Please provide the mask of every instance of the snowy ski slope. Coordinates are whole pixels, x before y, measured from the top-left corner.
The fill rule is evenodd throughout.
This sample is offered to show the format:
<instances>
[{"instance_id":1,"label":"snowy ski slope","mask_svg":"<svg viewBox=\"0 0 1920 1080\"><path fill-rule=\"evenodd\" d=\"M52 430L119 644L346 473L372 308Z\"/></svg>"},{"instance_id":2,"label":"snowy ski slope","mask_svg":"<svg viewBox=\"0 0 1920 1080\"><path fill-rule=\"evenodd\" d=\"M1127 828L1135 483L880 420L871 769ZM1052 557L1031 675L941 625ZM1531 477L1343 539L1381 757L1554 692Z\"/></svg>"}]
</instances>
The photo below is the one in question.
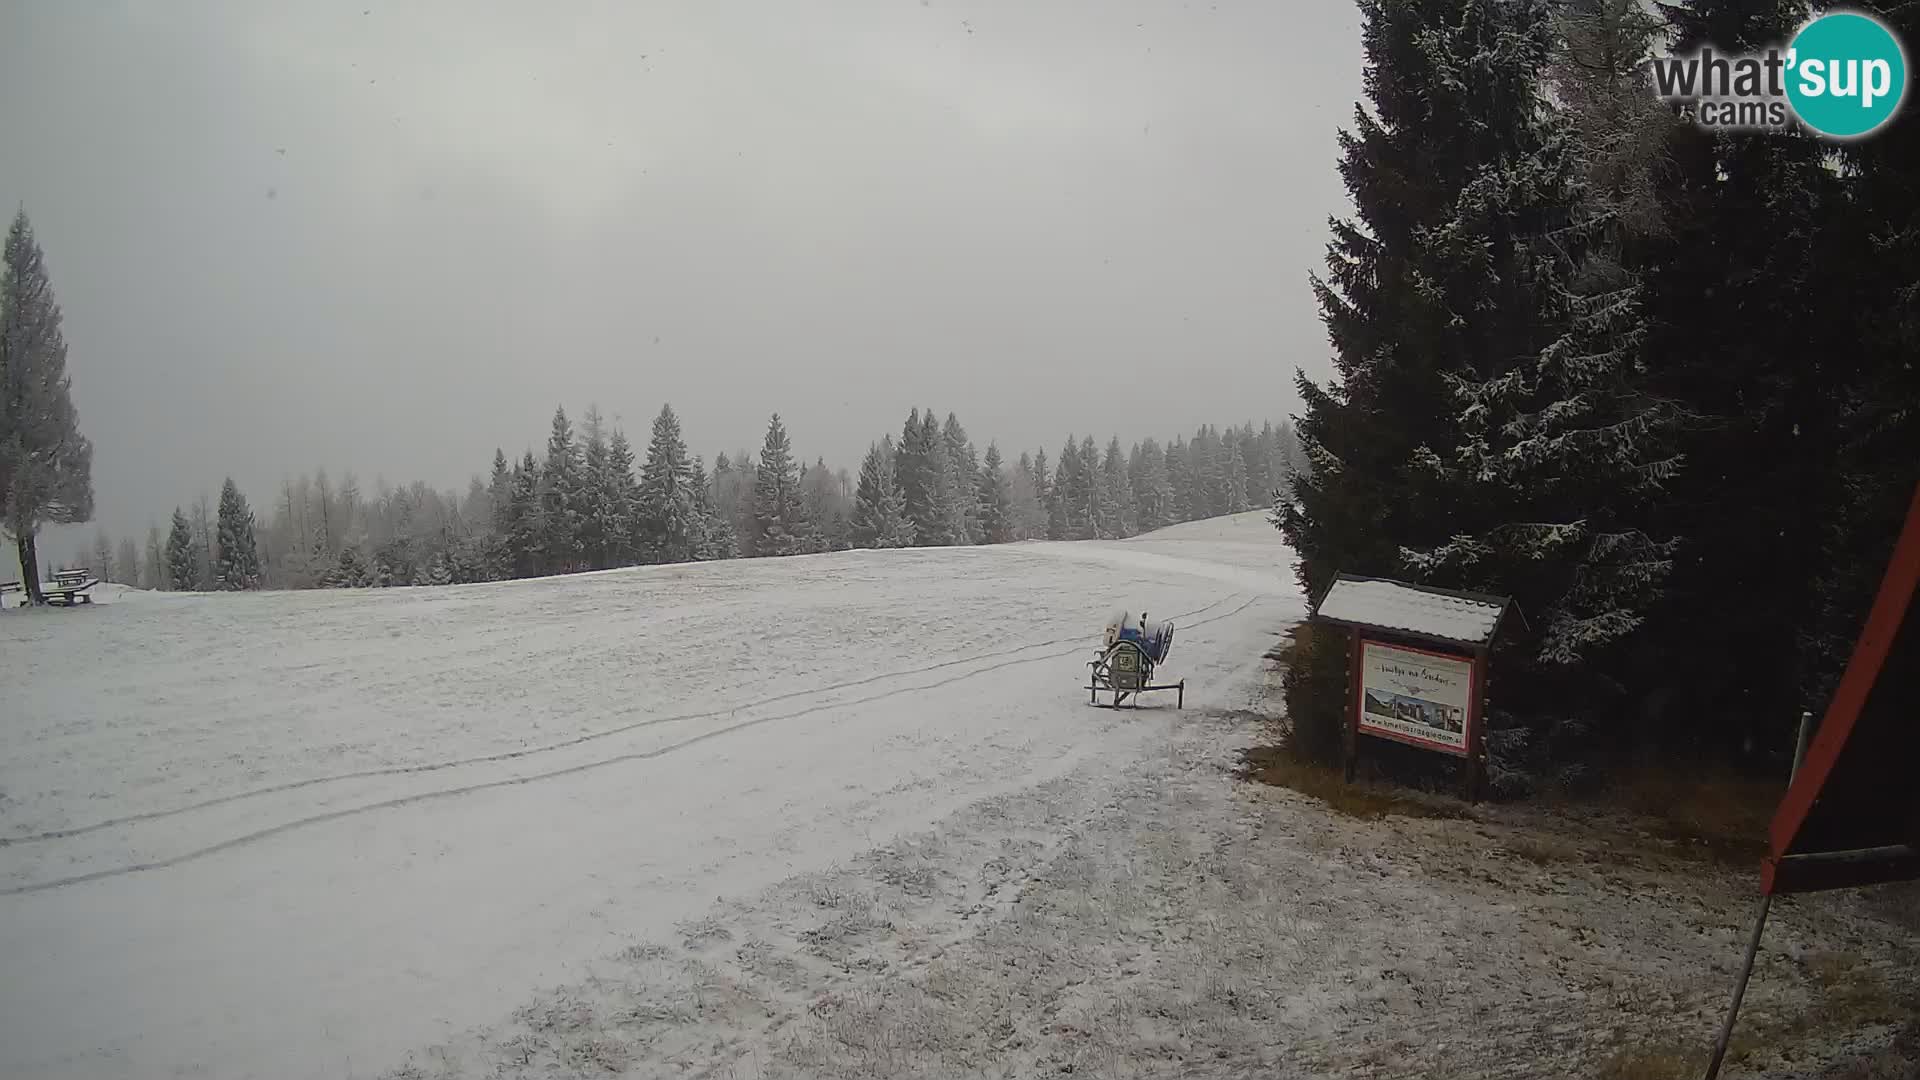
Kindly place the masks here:
<instances>
[{"instance_id":1,"label":"snowy ski slope","mask_svg":"<svg viewBox=\"0 0 1920 1080\"><path fill-rule=\"evenodd\" d=\"M1123 603L1181 624L1168 676L1189 678L1188 708L1233 701L1274 634L1304 613L1285 549L1261 515L1247 513L1118 542L874 552L629 570L532 581L443 588L204 596L114 591L89 609L0 615L0 1077L375 1076L413 1049L496 1020L537 989L574 979L599 957L664 934L711 906L857 855L985 799L1140 754L1166 715L1088 709L1083 668L1109 609Z\"/></svg>"}]
</instances>

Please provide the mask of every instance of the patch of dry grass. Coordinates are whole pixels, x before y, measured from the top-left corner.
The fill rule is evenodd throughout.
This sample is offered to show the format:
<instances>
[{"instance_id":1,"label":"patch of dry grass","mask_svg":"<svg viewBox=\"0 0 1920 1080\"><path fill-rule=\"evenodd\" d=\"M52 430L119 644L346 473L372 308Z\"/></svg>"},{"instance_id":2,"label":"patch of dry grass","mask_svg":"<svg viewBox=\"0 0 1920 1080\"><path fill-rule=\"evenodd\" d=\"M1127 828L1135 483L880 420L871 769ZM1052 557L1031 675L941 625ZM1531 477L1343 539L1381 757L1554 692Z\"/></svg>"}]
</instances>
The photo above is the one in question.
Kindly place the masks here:
<instances>
[{"instance_id":1,"label":"patch of dry grass","mask_svg":"<svg viewBox=\"0 0 1920 1080\"><path fill-rule=\"evenodd\" d=\"M1846 1065L1831 1075L1830 1080L1910 1080L1920 1073L1920 1020L1910 1024L1896 1036L1892 1044Z\"/></svg>"},{"instance_id":2,"label":"patch of dry grass","mask_svg":"<svg viewBox=\"0 0 1920 1080\"><path fill-rule=\"evenodd\" d=\"M1338 813L1363 820L1377 820L1393 814L1409 817L1434 818L1465 818L1470 816L1464 804L1453 804L1441 798L1426 796L1408 789L1390 788L1362 782L1348 784L1339 769L1298 761L1277 745L1251 748L1243 753L1241 774L1244 778L1272 786L1283 787L1317 799Z\"/></svg>"},{"instance_id":3,"label":"patch of dry grass","mask_svg":"<svg viewBox=\"0 0 1920 1080\"><path fill-rule=\"evenodd\" d=\"M1651 822L1656 833L1682 849L1720 861L1741 864L1751 864L1764 856L1768 826L1785 788L1785 778L1767 781L1722 770L1687 770L1664 764L1636 766L1616 774L1604 798Z\"/></svg>"},{"instance_id":4,"label":"patch of dry grass","mask_svg":"<svg viewBox=\"0 0 1920 1080\"><path fill-rule=\"evenodd\" d=\"M1596 853L1555 836L1521 832L1515 832L1501 842L1502 849L1513 857L1540 867L1577 863L1591 863L1597 858Z\"/></svg>"},{"instance_id":5,"label":"patch of dry grass","mask_svg":"<svg viewBox=\"0 0 1920 1080\"><path fill-rule=\"evenodd\" d=\"M1649 1048L1631 1048L1620 1052L1603 1062L1592 1075L1592 1080L1690 1080L1700 1075L1705 1066L1697 1051L1672 1046Z\"/></svg>"},{"instance_id":6,"label":"patch of dry grass","mask_svg":"<svg viewBox=\"0 0 1920 1080\"><path fill-rule=\"evenodd\" d=\"M1860 957L1851 953L1820 953L1807 958L1805 965L1808 978L1817 986L1806 1009L1792 1016L1742 1015L1728 1058L1733 1063L1747 1062L1784 1048L1804 1044L1824 1035L1857 1031L1876 1026L1910 1027L1920 1023L1920 1005L1901 996L1878 971L1862 966Z\"/></svg>"}]
</instances>

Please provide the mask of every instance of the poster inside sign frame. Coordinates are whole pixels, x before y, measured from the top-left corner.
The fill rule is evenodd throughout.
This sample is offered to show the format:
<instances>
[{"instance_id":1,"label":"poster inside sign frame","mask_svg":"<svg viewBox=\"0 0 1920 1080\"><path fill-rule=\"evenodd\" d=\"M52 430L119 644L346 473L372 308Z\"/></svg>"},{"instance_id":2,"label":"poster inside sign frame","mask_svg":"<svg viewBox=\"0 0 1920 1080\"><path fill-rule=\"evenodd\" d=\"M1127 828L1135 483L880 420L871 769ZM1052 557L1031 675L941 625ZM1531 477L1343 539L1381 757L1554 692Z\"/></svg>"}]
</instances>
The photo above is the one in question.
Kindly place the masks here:
<instances>
[{"instance_id":1,"label":"poster inside sign frame","mask_svg":"<svg viewBox=\"0 0 1920 1080\"><path fill-rule=\"evenodd\" d=\"M1475 658L1361 638L1359 643L1360 675L1355 697L1356 729L1367 734L1462 757L1470 756L1477 715Z\"/></svg>"}]
</instances>

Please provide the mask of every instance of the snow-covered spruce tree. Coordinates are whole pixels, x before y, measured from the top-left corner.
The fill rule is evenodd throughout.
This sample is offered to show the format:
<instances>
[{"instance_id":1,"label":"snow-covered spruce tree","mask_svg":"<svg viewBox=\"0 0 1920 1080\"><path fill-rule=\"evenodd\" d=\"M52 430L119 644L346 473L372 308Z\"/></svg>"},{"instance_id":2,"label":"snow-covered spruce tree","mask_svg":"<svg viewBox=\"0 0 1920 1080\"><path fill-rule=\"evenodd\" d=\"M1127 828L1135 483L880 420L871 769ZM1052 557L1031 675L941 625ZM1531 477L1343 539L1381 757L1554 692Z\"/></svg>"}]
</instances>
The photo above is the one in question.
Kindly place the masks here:
<instances>
[{"instance_id":1,"label":"snow-covered spruce tree","mask_svg":"<svg viewBox=\"0 0 1920 1080\"><path fill-rule=\"evenodd\" d=\"M677 417L670 405L664 405L654 421L639 486L639 515L644 540L643 557L650 563L673 563L691 561L697 554L704 523L697 521L687 450Z\"/></svg>"},{"instance_id":2,"label":"snow-covered spruce tree","mask_svg":"<svg viewBox=\"0 0 1920 1080\"><path fill-rule=\"evenodd\" d=\"M375 583L374 571L367 563L358 546L354 544L342 545L336 565L324 580L325 587L335 588L361 588L372 587Z\"/></svg>"},{"instance_id":3,"label":"snow-covered spruce tree","mask_svg":"<svg viewBox=\"0 0 1920 1080\"><path fill-rule=\"evenodd\" d=\"M1264 432L1256 431L1249 421L1237 429L1237 441L1242 454L1245 477L1243 500L1247 508L1265 508L1270 507L1267 446L1271 432L1271 424Z\"/></svg>"},{"instance_id":4,"label":"snow-covered spruce tree","mask_svg":"<svg viewBox=\"0 0 1920 1080\"><path fill-rule=\"evenodd\" d=\"M1227 445L1225 453L1226 463L1222 471L1222 482L1224 491L1223 512L1230 514L1240 513L1249 509L1248 493L1249 487L1248 470L1241 442L1236 433L1233 441Z\"/></svg>"},{"instance_id":5,"label":"snow-covered spruce tree","mask_svg":"<svg viewBox=\"0 0 1920 1080\"><path fill-rule=\"evenodd\" d=\"M14 538L28 604L43 603L35 537L42 524L84 522L92 518L91 443L80 434L71 398L61 313L44 259L24 210L18 211L8 232L0 272L0 530Z\"/></svg>"},{"instance_id":6,"label":"snow-covered spruce tree","mask_svg":"<svg viewBox=\"0 0 1920 1080\"><path fill-rule=\"evenodd\" d=\"M708 477L702 458L697 455L691 458L689 479L694 501L694 522L696 529L695 558L701 560L732 559L737 553L735 534L730 520L717 503L715 496L715 483Z\"/></svg>"},{"instance_id":7,"label":"snow-covered spruce tree","mask_svg":"<svg viewBox=\"0 0 1920 1080\"><path fill-rule=\"evenodd\" d=\"M856 490L852 529L855 546L873 548L893 548L911 546L916 538L914 524L907 512L906 498L897 481L895 466L897 452L889 438L871 446L863 462Z\"/></svg>"},{"instance_id":8,"label":"snow-covered spruce tree","mask_svg":"<svg viewBox=\"0 0 1920 1080\"><path fill-rule=\"evenodd\" d=\"M1831 144L1798 130L1734 134L1680 122L1654 149L1651 171L1668 239L1623 247L1623 265L1642 275L1647 360L1660 395L1682 403L1691 418L1680 427L1685 468L1669 481L1649 536L1683 538L1656 613L1623 650L1638 658L1620 679L1639 700L1599 732L1636 731L1639 746L1713 746L1770 756L1784 770L1800 708L1823 708L1827 696L1806 683L1820 662L1802 635L1817 619L1825 569L1853 560L1828 544L1854 527L1842 509L1859 478L1839 471L1842 414L1863 390L1849 385L1877 328L1895 325L1875 282L1885 282L1883 261L1900 249L1896 234L1873 235L1856 214L1863 205L1853 170ZM1678 0L1659 6L1671 30L1656 48L1685 56L1707 44L1730 56L1791 39L1806 6L1713 0ZM1912 126L1902 122L1856 145L1878 147ZM1636 137L1605 136L1630 162ZM1857 331L1835 331L1848 311L1865 316ZM1844 649L1858 631L1859 607L1846 618ZM1900 184L1911 206L1913 172L1906 171ZM1906 499L1911 496L1912 468L1904 460Z\"/></svg>"},{"instance_id":9,"label":"snow-covered spruce tree","mask_svg":"<svg viewBox=\"0 0 1920 1080\"><path fill-rule=\"evenodd\" d=\"M415 581L417 560L414 543L410 537L403 535L391 537L375 547L372 559L372 584L382 588L411 586Z\"/></svg>"},{"instance_id":10,"label":"snow-covered spruce tree","mask_svg":"<svg viewBox=\"0 0 1920 1080\"><path fill-rule=\"evenodd\" d=\"M585 500L584 469L570 423L562 407L557 407L553 419L545 464L538 476L544 533L545 570L550 573L569 573L579 568L582 557L581 541L582 507Z\"/></svg>"},{"instance_id":11,"label":"snow-covered spruce tree","mask_svg":"<svg viewBox=\"0 0 1920 1080\"><path fill-rule=\"evenodd\" d=\"M608 561L611 566L630 566L639 560L637 541L639 527L640 488L635 472L636 457L629 441L622 429L616 428L612 433L604 466L605 474L601 482L606 494L606 500L602 508L602 529L608 538Z\"/></svg>"},{"instance_id":12,"label":"snow-covered spruce tree","mask_svg":"<svg viewBox=\"0 0 1920 1080\"><path fill-rule=\"evenodd\" d=\"M168 588L174 591L192 591L198 587L193 535L187 515L177 506L173 515L171 527L166 546L166 561Z\"/></svg>"},{"instance_id":13,"label":"snow-covered spruce tree","mask_svg":"<svg viewBox=\"0 0 1920 1080\"><path fill-rule=\"evenodd\" d=\"M590 406L583 418L577 441L577 460L581 471L577 490L578 542L581 558L586 566L595 570L606 569L611 565L610 552L614 544L614 535L611 531L614 477L609 466L609 447L605 422L596 406Z\"/></svg>"},{"instance_id":14,"label":"snow-covered spruce tree","mask_svg":"<svg viewBox=\"0 0 1920 1080\"><path fill-rule=\"evenodd\" d=\"M963 488L953 457L946 445L943 429L931 409L922 415L922 430L919 445L925 448L924 472L928 493L928 529L919 531L922 544L951 545L966 543L963 500L970 494L970 484Z\"/></svg>"},{"instance_id":15,"label":"snow-covered spruce tree","mask_svg":"<svg viewBox=\"0 0 1920 1080\"><path fill-rule=\"evenodd\" d=\"M945 515L933 505L938 483L933 461L933 445L927 441L927 434L919 409L914 408L903 425L900 440L896 447L895 473L915 532L915 544L925 546L940 544Z\"/></svg>"},{"instance_id":16,"label":"snow-covered spruce tree","mask_svg":"<svg viewBox=\"0 0 1920 1080\"><path fill-rule=\"evenodd\" d=\"M1117 434L1111 437L1102 462L1102 485L1106 495L1106 516L1102 533L1111 538L1120 538L1132 535L1138 531L1131 479Z\"/></svg>"},{"instance_id":17,"label":"snow-covered spruce tree","mask_svg":"<svg viewBox=\"0 0 1920 1080\"><path fill-rule=\"evenodd\" d=\"M731 525L735 557L751 555L754 536L753 498L755 482L755 467L752 458L742 449L731 456L723 453L717 458L713 482L713 495L716 513Z\"/></svg>"},{"instance_id":18,"label":"snow-covered spruce tree","mask_svg":"<svg viewBox=\"0 0 1920 1080\"><path fill-rule=\"evenodd\" d=\"M1512 594L1531 615L1524 636L1540 664L1566 668L1589 660L1639 626L1672 565L1673 542L1651 536L1644 527L1650 506L1680 464L1675 448L1676 408L1652 394L1642 354L1645 329L1639 275L1622 263L1621 253L1657 212L1645 163L1623 169L1606 155L1639 133L1633 113L1653 113L1631 100L1653 28L1647 23L1631 56L1613 56L1605 41L1560 81L1575 98L1594 105L1594 63L1611 67L1612 101L1622 104L1613 121L1568 110L1539 110L1538 152L1492 165L1461 193L1454 218L1435 233L1439 249L1466 263L1510 220L1536 222L1536 234L1503 239L1513 247L1504 266L1490 260L1481 265L1491 292L1500 277L1518 277L1532 288L1512 301L1532 300L1536 324L1552 336L1530 355L1487 358L1473 370L1444 376L1460 411L1456 446L1417 450L1417 460L1462 500L1480 508L1480 527L1458 532L1442 544L1404 552L1406 565L1424 578L1490 586ZM1593 18L1628 14L1604 2L1577 13Z\"/></svg>"},{"instance_id":19,"label":"snow-covered spruce tree","mask_svg":"<svg viewBox=\"0 0 1920 1080\"><path fill-rule=\"evenodd\" d=\"M1337 572L1392 576L1406 573L1402 552L1429 550L1495 523L1415 459L1419 447L1456 447L1462 441L1450 378L1471 377L1539 353L1561 333L1539 324L1540 307L1524 253L1527 231L1545 224L1541 213L1495 219L1482 214L1502 177L1524 179L1553 169L1542 139L1538 74L1548 66L1550 39L1545 0L1361 0L1368 108L1357 106L1350 127L1341 133L1341 169L1357 218L1334 222L1327 277L1313 280L1334 350L1334 377L1325 387L1295 373L1305 410L1299 431L1314 470L1295 477L1274 518L1299 556L1297 572L1309 596L1320 597ZM1332 761L1339 755L1345 659L1341 641L1316 638L1285 676L1295 752Z\"/></svg>"},{"instance_id":20,"label":"snow-covered spruce tree","mask_svg":"<svg viewBox=\"0 0 1920 1080\"><path fill-rule=\"evenodd\" d=\"M1035 534L1037 538L1057 540L1064 538L1054 532L1054 519L1055 496L1053 486L1053 474L1043 446L1034 452L1031 474L1035 498L1039 511Z\"/></svg>"},{"instance_id":21,"label":"snow-covered spruce tree","mask_svg":"<svg viewBox=\"0 0 1920 1080\"><path fill-rule=\"evenodd\" d=\"M811 552L844 550L850 546L852 499L846 474L829 469L821 457L813 465L803 469L800 479L802 510L811 534L806 550Z\"/></svg>"},{"instance_id":22,"label":"snow-covered spruce tree","mask_svg":"<svg viewBox=\"0 0 1920 1080\"><path fill-rule=\"evenodd\" d=\"M1147 437L1139 446L1138 465L1130 470L1134 488L1136 514L1140 531L1152 531L1172 524L1173 494L1164 451L1156 440Z\"/></svg>"},{"instance_id":23,"label":"snow-covered spruce tree","mask_svg":"<svg viewBox=\"0 0 1920 1080\"><path fill-rule=\"evenodd\" d=\"M540 493L540 469L529 449L513 471L505 540L505 549L512 576L518 578L532 577L545 573L549 562L545 547L548 535Z\"/></svg>"},{"instance_id":24,"label":"snow-covered spruce tree","mask_svg":"<svg viewBox=\"0 0 1920 1080\"><path fill-rule=\"evenodd\" d=\"M1009 483L1015 539L1044 539L1046 535L1046 515L1038 495L1039 479L1030 453L1022 452L1010 472Z\"/></svg>"},{"instance_id":25,"label":"snow-covered spruce tree","mask_svg":"<svg viewBox=\"0 0 1920 1080\"><path fill-rule=\"evenodd\" d=\"M496 449L489 486L490 508L490 533L487 551L487 560L492 572L488 579L504 579L516 576L514 562L508 542L516 518L513 502L514 474L500 448Z\"/></svg>"},{"instance_id":26,"label":"snow-covered spruce tree","mask_svg":"<svg viewBox=\"0 0 1920 1080\"><path fill-rule=\"evenodd\" d=\"M1183 445L1183 460L1188 482L1188 489L1181 510L1183 520L1202 520L1213 515L1212 501L1215 494L1215 476L1207 426L1201 425Z\"/></svg>"},{"instance_id":27,"label":"snow-covered spruce tree","mask_svg":"<svg viewBox=\"0 0 1920 1080\"><path fill-rule=\"evenodd\" d=\"M808 540L808 531L800 501L798 474L792 455L789 438L779 415L775 413L771 418L755 476L755 533L753 554L758 557L795 555L804 551Z\"/></svg>"},{"instance_id":28,"label":"snow-covered spruce tree","mask_svg":"<svg viewBox=\"0 0 1920 1080\"><path fill-rule=\"evenodd\" d=\"M946 451L951 458L955 483L956 543L977 544L982 542L981 508L977 501L978 455L955 413L949 412L944 425L942 436Z\"/></svg>"},{"instance_id":29,"label":"snow-covered spruce tree","mask_svg":"<svg viewBox=\"0 0 1920 1080\"><path fill-rule=\"evenodd\" d=\"M1092 501L1091 472L1083 461L1079 441L1070 434L1063 445L1056 464L1052 487L1054 505L1049 530L1053 539L1066 540L1088 539L1093 533L1089 513Z\"/></svg>"},{"instance_id":30,"label":"snow-covered spruce tree","mask_svg":"<svg viewBox=\"0 0 1920 1080\"><path fill-rule=\"evenodd\" d=\"M1083 438L1079 451L1079 460L1084 471L1087 502L1084 512L1087 525L1085 537L1100 539L1112 538L1116 533L1109 531L1110 524L1118 515L1106 473L1102 466L1100 452L1091 435Z\"/></svg>"},{"instance_id":31,"label":"snow-covered spruce tree","mask_svg":"<svg viewBox=\"0 0 1920 1080\"><path fill-rule=\"evenodd\" d=\"M215 588L228 591L258 589L261 584L261 568L256 539L255 516L230 476L224 481L219 501L214 578Z\"/></svg>"},{"instance_id":32,"label":"snow-covered spruce tree","mask_svg":"<svg viewBox=\"0 0 1920 1080\"><path fill-rule=\"evenodd\" d=\"M411 584L415 586L442 586L453 583L453 575L443 555L436 553L416 565Z\"/></svg>"},{"instance_id":33,"label":"snow-covered spruce tree","mask_svg":"<svg viewBox=\"0 0 1920 1080\"><path fill-rule=\"evenodd\" d=\"M1167 511L1168 524L1191 520L1190 507L1193 501L1193 479L1188 463L1187 448L1183 437L1176 436L1166 447L1165 456L1170 498Z\"/></svg>"},{"instance_id":34,"label":"snow-covered spruce tree","mask_svg":"<svg viewBox=\"0 0 1920 1080\"><path fill-rule=\"evenodd\" d=\"M979 510L980 542L991 544L1007 543L1015 539L1019 530L1015 512L1009 478L996 443L990 442L979 473L976 500Z\"/></svg>"}]
</instances>

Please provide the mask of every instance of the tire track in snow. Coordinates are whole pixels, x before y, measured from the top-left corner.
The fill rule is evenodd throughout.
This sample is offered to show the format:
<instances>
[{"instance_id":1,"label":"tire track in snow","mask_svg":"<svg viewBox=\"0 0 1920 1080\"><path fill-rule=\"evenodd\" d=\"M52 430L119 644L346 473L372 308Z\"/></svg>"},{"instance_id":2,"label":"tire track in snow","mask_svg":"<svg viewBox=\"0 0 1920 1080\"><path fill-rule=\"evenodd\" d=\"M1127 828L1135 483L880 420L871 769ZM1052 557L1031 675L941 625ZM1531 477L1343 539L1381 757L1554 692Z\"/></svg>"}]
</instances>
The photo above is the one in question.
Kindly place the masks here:
<instances>
[{"instance_id":1,"label":"tire track in snow","mask_svg":"<svg viewBox=\"0 0 1920 1080\"><path fill-rule=\"evenodd\" d=\"M714 718L814 695L828 694L895 678L901 678L1084 639L1085 635L1028 643L1008 649L796 691L704 711L649 718L537 746L491 754L410 765L382 767L285 782L169 808L122 816L84 825L12 837L0 837L0 848L75 837L110 828L154 821L255 798L323 785L362 779L421 774L468 766L514 760L551 752L653 726ZM1196 615L1231 601L1239 593L1232 593L1220 600L1172 617L1178 619Z\"/></svg>"},{"instance_id":2,"label":"tire track in snow","mask_svg":"<svg viewBox=\"0 0 1920 1080\"><path fill-rule=\"evenodd\" d=\"M730 734L782 720L793 719L838 708L853 708L910 693L923 692L1017 665L1061 658L1085 651L1083 634L1072 648L1034 656L1020 657L916 686L902 687L847 701L811 706L792 712L751 719L708 731L681 741L649 750L613 756L546 772L418 793L301 818L163 859L121 866L37 883L0 888L0 897L37 893L130 874L174 867L300 829L363 814L568 776L624 762L655 759ZM1232 610L1191 624L1189 628L1208 625L1237 615L1268 597L1254 596ZM1187 614L1197 614L1233 600L1239 593L1230 595ZM968 661L956 661L923 669L919 673ZM1023 651L1061 643L1050 642L1024 647Z\"/></svg>"}]
</instances>

